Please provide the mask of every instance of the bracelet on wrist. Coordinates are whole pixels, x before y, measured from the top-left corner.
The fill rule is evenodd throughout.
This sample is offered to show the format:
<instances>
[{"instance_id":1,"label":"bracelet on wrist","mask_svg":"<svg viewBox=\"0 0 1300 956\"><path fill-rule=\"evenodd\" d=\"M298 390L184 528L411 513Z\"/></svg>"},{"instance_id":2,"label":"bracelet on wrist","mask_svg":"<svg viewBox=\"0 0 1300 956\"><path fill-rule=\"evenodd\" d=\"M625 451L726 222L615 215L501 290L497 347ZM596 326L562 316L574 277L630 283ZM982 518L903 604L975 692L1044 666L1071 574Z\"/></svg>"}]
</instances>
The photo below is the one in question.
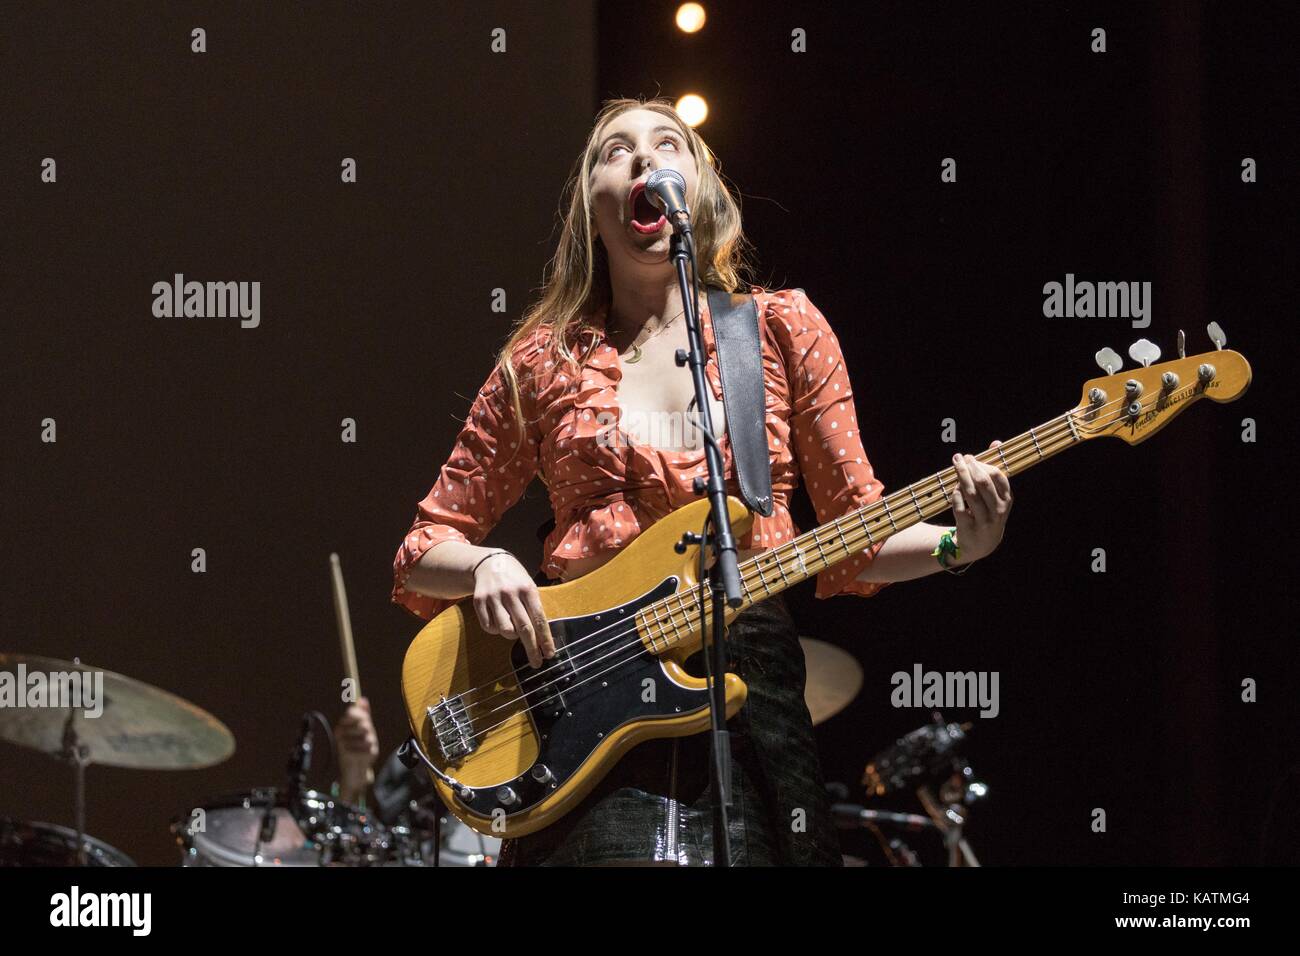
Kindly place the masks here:
<instances>
[{"instance_id":1,"label":"bracelet on wrist","mask_svg":"<svg viewBox=\"0 0 1300 956\"><path fill-rule=\"evenodd\" d=\"M495 556L503 554L509 554L509 552L504 550L493 551L491 554L485 556L475 564L471 571L471 576L476 575L479 566L488 559Z\"/></svg>"}]
</instances>

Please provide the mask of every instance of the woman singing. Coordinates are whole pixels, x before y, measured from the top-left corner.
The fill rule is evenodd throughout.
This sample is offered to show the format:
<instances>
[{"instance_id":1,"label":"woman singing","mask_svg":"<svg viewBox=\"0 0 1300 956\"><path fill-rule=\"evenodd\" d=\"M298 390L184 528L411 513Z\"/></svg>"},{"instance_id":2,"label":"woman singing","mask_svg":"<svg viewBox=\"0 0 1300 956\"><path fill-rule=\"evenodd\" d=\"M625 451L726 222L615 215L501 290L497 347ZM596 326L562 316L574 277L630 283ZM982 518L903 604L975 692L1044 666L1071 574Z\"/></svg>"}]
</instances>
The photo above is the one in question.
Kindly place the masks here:
<instances>
[{"instance_id":1,"label":"woman singing","mask_svg":"<svg viewBox=\"0 0 1300 956\"><path fill-rule=\"evenodd\" d=\"M533 575L512 554L478 545L538 475L548 490L556 524L544 544L543 575L566 582L596 569L660 518L697 499L691 481L707 474L703 442L692 439L694 389L689 371L675 365L674 352L688 344L678 284L669 256L671 228L639 189L653 170L672 167L687 183L700 285L753 294L761 331L774 514L754 517L751 531L737 542L741 561L798 535L787 505L801 479L821 523L878 500L884 492L863 447L849 378L835 333L802 289L773 291L748 283L740 212L705 144L666 101L621 99L604 104L567 187L565 228L539 300L516 326L474 402L457 441L396 556L393 599L426 621L469 594L484 632L522 641L534 666L554 654ZM780 593L748 608L728 629L730 663L750 688L745 705L731 721L735 804L728 827L736 865L842 865L804 697L805 673L797 627ZM704 864L713 863L708 734L644 742L631 750L578 807L540 832L505 842L501 865ZM873 595L885 585L968 564L994 551L1003 536L1012 498L1007 475L967 454L953 457L961 485L954 497L956 535L935 524L919 523L818 574L815 596ZM707 300L697 306L706 352L714 429L720 437L729 493L738 497Z\"/></svg>"}]
</instances>

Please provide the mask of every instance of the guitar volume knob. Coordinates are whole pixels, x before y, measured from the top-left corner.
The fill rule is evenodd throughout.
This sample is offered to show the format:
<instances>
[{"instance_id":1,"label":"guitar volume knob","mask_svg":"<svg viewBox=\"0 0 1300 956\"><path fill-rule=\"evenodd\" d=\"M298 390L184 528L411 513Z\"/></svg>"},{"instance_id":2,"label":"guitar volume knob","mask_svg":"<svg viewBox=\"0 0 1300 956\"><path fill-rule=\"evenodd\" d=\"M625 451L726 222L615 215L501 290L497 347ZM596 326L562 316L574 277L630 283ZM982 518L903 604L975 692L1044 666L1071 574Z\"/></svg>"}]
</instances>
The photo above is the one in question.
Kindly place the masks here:
<instances>
[{"instance_id":1,"label":"guitar volume knob","mask_svg":"<svg viewBox=\"0 0 1300 956\"><path fill-rule=\"evenodd\" d=\"M514 789L508 786L501 786L496 792L496 796L499 803L505 806L513 806L519 803L519 798Z\"/></svg>"}]
</instances>

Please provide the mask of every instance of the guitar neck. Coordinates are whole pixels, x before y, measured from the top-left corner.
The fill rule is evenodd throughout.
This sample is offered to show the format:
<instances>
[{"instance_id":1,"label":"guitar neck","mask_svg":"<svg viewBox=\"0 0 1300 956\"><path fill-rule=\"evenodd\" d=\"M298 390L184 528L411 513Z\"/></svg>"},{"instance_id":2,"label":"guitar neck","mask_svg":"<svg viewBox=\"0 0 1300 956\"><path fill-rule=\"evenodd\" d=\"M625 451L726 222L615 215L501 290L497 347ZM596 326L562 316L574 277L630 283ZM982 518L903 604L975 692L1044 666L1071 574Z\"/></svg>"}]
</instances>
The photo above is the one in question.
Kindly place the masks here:
<instances>
[{"instance_id":1,"label":"guitar neck","mask_svg":"<svg viewBox=\"0 0 1300 956\"><path fill-rule=\"evenodd\" d=\"M915 524L952 508L952 492L960 486L955 467L950 467L803 534L786 543L738 564L743 590L742 609L793 586ZM975 456L980 461L997 466L1009 476L1015 475L1084 440L1076 425L1076 416L1082 409L1076 408L1055 419L1032 428L1006 442Z\"/></svg>"}]
</instances>

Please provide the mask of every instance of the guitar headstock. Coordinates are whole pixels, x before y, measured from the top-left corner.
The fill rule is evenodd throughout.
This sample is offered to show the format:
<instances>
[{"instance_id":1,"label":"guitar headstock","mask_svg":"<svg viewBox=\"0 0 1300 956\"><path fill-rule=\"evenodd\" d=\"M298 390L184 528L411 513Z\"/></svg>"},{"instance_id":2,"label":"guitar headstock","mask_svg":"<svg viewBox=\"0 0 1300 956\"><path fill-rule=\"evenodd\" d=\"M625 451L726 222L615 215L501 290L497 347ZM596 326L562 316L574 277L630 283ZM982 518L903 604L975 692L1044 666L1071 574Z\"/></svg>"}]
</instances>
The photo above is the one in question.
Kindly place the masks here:
<instances>
[{"instance_id":1,"label":"guitar headstock","mask_svg":"<svg viewBox=\"0 0 1300 956\"><path fill-rule=\"evenodd\" d=\"M1114 371L1123 364L1118 355L1108 348L1097 353L1097 362L1112 373L1084 383L1081 404L1073 410L1073 421L1081 438L1113 436L1135 445L1158 431L1192 403L1204 396L1220 403L1234 401L1244 393L1251 381L1251 369L1243 355L1222 347L1226 340L1215 322L1208 329L1217 349L1199 355L1183 356L1183 333L1179 333L1179 358L1152 365L1160 353L1157 346L1143 338L1130 347L1130 356L1143 364L1127 371Z\"/></svg>"}]
</instances>

